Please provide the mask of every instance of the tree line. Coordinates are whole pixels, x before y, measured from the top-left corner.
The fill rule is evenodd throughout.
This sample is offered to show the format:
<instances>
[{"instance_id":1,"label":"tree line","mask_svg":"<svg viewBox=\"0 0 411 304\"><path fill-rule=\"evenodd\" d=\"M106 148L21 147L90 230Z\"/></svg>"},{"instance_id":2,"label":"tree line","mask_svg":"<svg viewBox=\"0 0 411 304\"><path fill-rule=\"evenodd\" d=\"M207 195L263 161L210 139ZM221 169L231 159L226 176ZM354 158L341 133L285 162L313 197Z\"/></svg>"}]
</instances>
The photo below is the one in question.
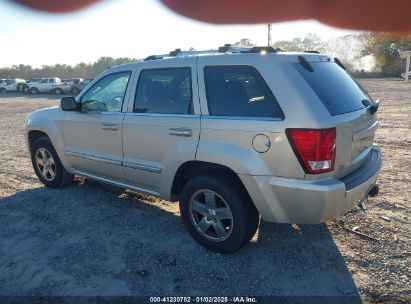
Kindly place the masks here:
<instances>
[{"instance_id":1,"label":"tree line","mask_svg":"<svg viewBox=\"0 0 411 304\"><path fill-rule=\"evenodd\" d=\"M64 64L44 65L40 68L33 68L32 66L23 64L15 65L5 68L0 68L0 79L15 78L30 79L34 78L59 77L62 79L79 78L93 78L107 68L121 64L133 62L139 60L132 58L122 58L102 57L92 63L86 63L82 62L73 66Z\"/></svg>"},{"instance_id":2,"label":"tree line","mask_svg":"<svg viewBox=\"0 0 411 304\"><path fill-rule=\"evenodd\" d=\"M285 40L275 41L271 46L275 48L284 51L317 51L321 53L326 53L339 58L348 69L349 71L366 76L367 72L375 76L388 77L397 77L404 72L404 60L400 58L399 51L407 50L411 50L411 35L394 35L386 33L365 33L348 35L326 40L323 39L316 34L312 33L303 38L296 38L289 40ZM26 79L48 77L59 77L63 79L68 79L77 77L84 78L93 78L106 69L116 65L137 61L139 59L131 58L122 58L102 57L92 63L86 63L82 62L73 66L64 64L44 65L39 68L34 68L30 65L20 64L0 69L0 78L21 78ZM256 45L249 39L245 38L232 44L235 46L252 46Z\"/></svg>"},{"instance_id":3,"label":"tree line","mask_svg":"<svg viewBox=\"0 0 411 304\"><path fill-rule=\"evenodd\" d=\"M316 51L334 56L340 59L350 72L363 73L361 74L371 73L383 77L397 77L404 72L405 68L404 60L400 58L400 51L411 50L411 35L397 35L382 32L380 33L369 33L364 33L347 35L335 38L324 40L316 34L312 33L303 38L296 38L288 40L275 41L271 46L276 49L284 51ZM242 39L234 44L240 46L252 46L255 44L248 39Z\"/></svg>"}]
</instances>

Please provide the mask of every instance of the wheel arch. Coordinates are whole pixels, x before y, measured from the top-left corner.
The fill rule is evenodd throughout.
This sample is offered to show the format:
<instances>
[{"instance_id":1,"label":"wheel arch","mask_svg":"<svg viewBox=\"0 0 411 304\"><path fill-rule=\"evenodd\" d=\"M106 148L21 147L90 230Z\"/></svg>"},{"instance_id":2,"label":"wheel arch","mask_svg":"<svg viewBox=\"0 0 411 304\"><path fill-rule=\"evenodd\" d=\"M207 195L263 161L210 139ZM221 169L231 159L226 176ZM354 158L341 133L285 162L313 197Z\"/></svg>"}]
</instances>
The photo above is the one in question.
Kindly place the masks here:
<instances>
[{"instance_id":1,"label":"wheel arch","mask_svg":"<svg viewBox=\"0 0 411 304\"><path fill-rule=\"evenodd\" d=\"M172 183L170 197L172 201L177 201L185 182L191 178L195 176L202 175L207 175L223 177L229 179L233 182L249 197L250 201L252 201L245 186L241 180L235 172L230 168L224 165L209 162L201 161L188 161L180 165L180 166L177 170Z\"/></svg>"},{"instance_id":2,"label":"wheel arch","mask_svg":"<svg viewBox=\"0 0 411 304\"><path fill-rule=\"evenodd\" d=\"M30 152L34 142L38 139L42 137L46 137L47 138L51 141L50 137L44 132L43 131L35 130L30 130L28 133L28 145L30 150Z\"/></svg>"},{"instance_id":3,"label":"wheel arch","mask_svg":"<svg viewBox=\"0 0 411 304\"><path fill-rule=\"evenodd\" d=\"M63 123L62 125L63 113L57 107L35 111L28 115L26 119L26 128L25 133L26 145L30 152L33 144L35 140L41 137L45 137L49 139L53 146L59 158L63 165L66 169L70 169L70 164L66 160L64 151L65 147L63 135Z\"/></svg>"}]
</instances>

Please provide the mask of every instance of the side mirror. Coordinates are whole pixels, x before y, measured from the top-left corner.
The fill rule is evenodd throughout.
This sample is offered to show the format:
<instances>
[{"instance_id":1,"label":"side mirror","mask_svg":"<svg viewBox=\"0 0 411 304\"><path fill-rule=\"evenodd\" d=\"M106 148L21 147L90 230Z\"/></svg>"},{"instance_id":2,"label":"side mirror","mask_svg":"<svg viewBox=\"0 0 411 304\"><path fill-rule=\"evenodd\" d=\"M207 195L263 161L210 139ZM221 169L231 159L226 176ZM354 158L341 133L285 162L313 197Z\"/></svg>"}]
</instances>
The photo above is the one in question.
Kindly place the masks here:
<instances>
[{"instance_id":1,"label":"side mirror","mask_svg":"<svg viewBox=\"0 0 411 304\"><path fill-rule=\"evenodd\" d=\"M62 98L60 103L63 111L80 111L80 104L76 102L75 98L71 96L70 97L66 97Z\"/></svg>"}]
</instances>

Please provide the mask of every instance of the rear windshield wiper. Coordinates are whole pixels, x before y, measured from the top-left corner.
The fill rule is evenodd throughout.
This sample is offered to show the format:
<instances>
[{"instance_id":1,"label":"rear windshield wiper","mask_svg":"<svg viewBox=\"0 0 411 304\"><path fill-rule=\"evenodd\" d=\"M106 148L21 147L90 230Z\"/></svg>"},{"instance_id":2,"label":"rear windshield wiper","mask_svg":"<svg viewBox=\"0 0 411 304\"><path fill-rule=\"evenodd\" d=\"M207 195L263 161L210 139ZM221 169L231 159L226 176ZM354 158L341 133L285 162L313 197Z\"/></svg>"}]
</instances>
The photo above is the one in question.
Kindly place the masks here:
<instances>
[{"instance_id":1,"label":"rear windshield wiper","mask_svg":"<svg viewBox=\"0 0 411 304\"><path fill-rule=\"evenodd\" d=\"M334 58L334 62L344 70L346 71L347 69L346 68L338 58Z\"/></svg>"},{"instance_id":2,"label":"rear windshield wiper","mask_svg":"<svg viewBox=\"0 0 411 304\"><path fill-rule=\"evenodd\" d=\"M377 99L369 108L369 110L371 114L372 115L376 113L379 107L380 103L379 99L378 101Z\"/></svg>"}]
</instances>

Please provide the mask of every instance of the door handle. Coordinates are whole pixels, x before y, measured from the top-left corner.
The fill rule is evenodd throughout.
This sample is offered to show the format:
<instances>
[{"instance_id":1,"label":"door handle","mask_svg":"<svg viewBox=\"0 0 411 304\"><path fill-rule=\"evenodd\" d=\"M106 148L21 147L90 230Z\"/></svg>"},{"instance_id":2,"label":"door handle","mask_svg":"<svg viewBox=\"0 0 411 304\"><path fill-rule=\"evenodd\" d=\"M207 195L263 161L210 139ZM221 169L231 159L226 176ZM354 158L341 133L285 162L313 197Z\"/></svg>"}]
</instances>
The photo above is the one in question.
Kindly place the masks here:
<instances>
[{"instance_id":1,"label":"door handle","mask_svg":"<svg viewBox=\"0 0 411 304\"><path fill-rule=\"evenodd\" d=\"M102 129L107 130L118 130L118 128L117 124L109 123L102 123L101 125Z\"/></svg>"},{"instance_id":2,"label":"door handle","mask_svg":"<svg viewBox=\"0 0 411 304\"><path fill-rule=\"evenodd\" d=\"M182 136L186 137L190 137L192 134L192 130L188 128L169 128L168 131L169 131L169 135Z\"/></svg>"}]
</instances>

